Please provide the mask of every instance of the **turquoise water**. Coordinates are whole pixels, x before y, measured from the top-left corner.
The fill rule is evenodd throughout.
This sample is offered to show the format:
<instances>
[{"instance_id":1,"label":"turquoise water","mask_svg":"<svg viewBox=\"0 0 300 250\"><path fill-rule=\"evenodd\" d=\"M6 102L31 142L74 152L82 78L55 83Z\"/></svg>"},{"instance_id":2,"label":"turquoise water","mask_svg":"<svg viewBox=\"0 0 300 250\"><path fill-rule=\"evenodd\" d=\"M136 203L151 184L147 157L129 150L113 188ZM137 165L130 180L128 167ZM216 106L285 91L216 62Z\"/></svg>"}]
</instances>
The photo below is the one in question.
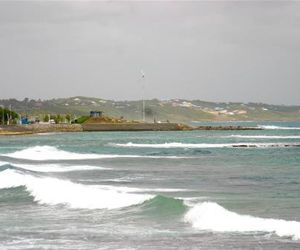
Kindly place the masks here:
<instances>
[{"instance_id":1,"label":"turquoise water","mask_svg":"<svg viewBox=\"0 0 300 250\"><path fill-rule=\"evenodd\" d=\"M298 249L300 244L300 122L281 123L254 123L250 126L265 126L266 130L248 131L197 131L175 132L124 132L70 133L44 134L28 136L0 137L0 249Z\"/></svg>"}]
</instances>

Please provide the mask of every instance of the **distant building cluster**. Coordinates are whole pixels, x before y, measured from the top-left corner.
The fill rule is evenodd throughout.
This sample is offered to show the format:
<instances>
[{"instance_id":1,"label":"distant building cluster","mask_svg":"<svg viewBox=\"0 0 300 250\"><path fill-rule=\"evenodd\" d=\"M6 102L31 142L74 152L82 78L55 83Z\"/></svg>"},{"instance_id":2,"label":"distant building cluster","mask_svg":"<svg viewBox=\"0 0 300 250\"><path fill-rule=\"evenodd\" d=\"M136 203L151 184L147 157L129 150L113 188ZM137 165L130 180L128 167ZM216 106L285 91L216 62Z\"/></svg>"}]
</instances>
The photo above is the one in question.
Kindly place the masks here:
<instances>
[{"instance_id":1,"label":"distant building cluster","mask_svg":"<svg viewBox=\"0 0 300 250\"><path fill-rule=\"evenodd\" d=\"M103 113L102 111L90 111L90 117L102 117Z\"/></svg>"},{"instance_id":2,"label":"distant building cluster","mask_svg":"<svg viewBox=\"0 0 300 250\"><path fill-rule=\"evenodd\" d=\"M204 112L209 113L215 115L243 115L247 114L247 110L241 109L233 109L233 111L230 107L224 108L226 107L210 107L212 108L205 106L197 105L187 101L178 99L174 99L172 100L162 101L159 106L170 105L173 107L180 107L191 108L203 111ZM262 109L265 111L268 109Z\"/></svg>"}]
</instances>

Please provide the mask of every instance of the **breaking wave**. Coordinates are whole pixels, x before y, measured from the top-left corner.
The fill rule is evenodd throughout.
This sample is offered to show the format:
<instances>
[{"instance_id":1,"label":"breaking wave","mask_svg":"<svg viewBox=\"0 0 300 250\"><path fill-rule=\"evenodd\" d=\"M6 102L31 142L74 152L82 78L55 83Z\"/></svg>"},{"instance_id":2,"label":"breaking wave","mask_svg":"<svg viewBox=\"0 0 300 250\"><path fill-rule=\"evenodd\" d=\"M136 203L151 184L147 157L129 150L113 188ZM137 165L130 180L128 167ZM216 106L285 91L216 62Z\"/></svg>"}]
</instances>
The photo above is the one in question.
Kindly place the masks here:
<instances>
[{"instance_id":1,"label":"breaking wave","mask_svg":"<svg viewBox=\"0 0 300 250\"><path fill-rule=\"evenodd\" d=\"M232 143L214 144L202 143L198 144L194 143L195 144L185 143L180 143L174 142L174 143L152 144L139 144L133 143L129 142L131 143L121 144L114 144L117 146L122 147L126 147L147 148L263 148L284 147L300 147L300 143L250 143L252 142L246 143L248 142L242 143Z\"/></svg>"},{"instance_id":2,"label":"breaking wave","mask_svg":"<svg viewBox=\"0 0 300 250\"><path fill-rule=\"evenodd\" d=\"M273 130L300 130L300 127L286 127L282 126L266 125L258 125L259 128Z\"/></svg>"},{"instance_id":3,"label":"breaking wave","mask_svg":"<svg viewBox=\"0 0 300 250\"><path fill-rule=\"evenodd\" d=\"M73 165L53 164L40 164L36 165L30 164L24 164L8 163L8 164L21 169L33 171L38 172L69 172L74 171L93 170L101 170L110 169L108 168L100 167L96 166L86 165Z\"/></svg>"},{"instance_id":4,"label":"breaking wave","mask_svg":"<svg viewBox=\"0 0 300 250\"><path fill-rule=\"evenodd\" d=\"M55 205L63 204L69 206L70 208L89 209L114 209L142 203L145 201L154 197L153 195L143 194L135 194L124 191L120 186L118 189L108 188L98 186L86 185L70 182L72 181L58 179L50 177L39 177L22 173L16 170L9 169L0 172L0 189L19 187L24 185L26 189L34 199L34 200L40 204Z\"/></svg>"},{"instance_id":5,"label":"breaking wave","mask_svg":"<svg viewBox=\"0 0 300 250\"><path fill-rule=\"evenodd\" d=\"M83 154L79 153L69 152L62 150L57 149L56 147L48 146L33 146L35 147L31 147L11 153L5 154L2 155L5 156L19 159L38 160L71 160L90 159L94 159L101 158L99 155L95 154Z\"/></svg>"},{"instance_id":6,"label":"breaking wave","mask_svg":"<svg viewBox=\"0 0 300 250\"><path fill-rule=\"evenodd\" d=\"M171 220L175 216L179 218L184 216L184 221L192 225L195 229L208 231L219 232L253 233L260 232L273 233L281 237L290 237L295 240L300 240L300 222L277 219L271 219L255 217L248 215L242 215L228 210L214 202L203 202L195 204L189 203L179 199L157 195L153 195L131 192L139 192L140 190L136 188L106 186L86 185L51 177L42 177L28 174L12 169L6 169L0 173L0 189L7 189L23 186L36 203L48 205L65 205L71 208L80 209L115 209L137 205L139 209L144 215L169 217Z\"/></svg>"},{"instance_id":7,"label":"breaking wave","mask_svg":"<svg viewBox=\"0 0 300 250\"><path fill-rule=\"evenodd\" d=\"M251 232L265 232L274 233L281 237L291 237L295 240L300 240L300 222L294 221L289 221L278 219L268 219L250 216L251 215L241 215L237 213L229 211L224 208L216 203L210 202L203 202L192 207L185 215L184 220L189 223L191 223L194 228L201 230L206 230L218 232L236 232L240 233Z\"/></svg>"},{"instance_id":8,"label":"breaking wave","mask_svg":"<svg viewBox=\"0 0 300 250\"><path fill-rule=\"evenodd\" d=\"M52 146L35 146L31 147L11 153L3 154L1 155L12 158L38 161L51 160L75 160L94 159L98 159L121 158L154 158L152 159L159 158L166 158L173 159L182 158L184 157L172 156L154 156L132 155L128 155L106 154L90 154L70 152L62 150Z\"/></svg>"},{"instance_id":9,"label":"breaking wave","mask_svg":"<svg viewBox=\"0 0 300 250\"><path fill-rule=\"evenodd\" d=\"M285 136L269 135L231 135L229 136L223 136L226 138L238 138L255 139L300 139L300 136L293 135L289 136Z\"/></svg>"},{"instance_id":10,"label":"breaking wave","mask_svg":"<svg viewBox=\"0 0 300 250\"><path fill-rule=\"evenodd\" d=\"M8 162L6 162L0 161L0 166L2 166L8 164Z\"/></svg>"}]
</instances>

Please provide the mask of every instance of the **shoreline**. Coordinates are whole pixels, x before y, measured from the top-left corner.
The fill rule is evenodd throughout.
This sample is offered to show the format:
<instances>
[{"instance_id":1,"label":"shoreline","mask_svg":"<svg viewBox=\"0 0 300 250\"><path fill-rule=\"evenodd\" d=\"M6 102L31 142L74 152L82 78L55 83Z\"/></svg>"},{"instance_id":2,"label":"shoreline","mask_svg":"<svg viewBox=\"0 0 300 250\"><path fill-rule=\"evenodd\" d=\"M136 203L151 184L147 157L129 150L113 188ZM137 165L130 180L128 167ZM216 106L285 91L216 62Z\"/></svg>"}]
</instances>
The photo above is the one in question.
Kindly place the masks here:
<instances>
[{"instance_id":1,"label":"shoreline","mask_svg":"<svg viewBox=\"0 0 300 250\"><path fill-rule=\"evenodd\" d=\"M30 135L35 134L34 132L30 131L19 132L5 131L0 131L0 136L12 136L19 135L17 136L22 135Z\"/></svg>"},{"instance_id":2,"label":"shoreline","mask_svg":"<svg viewBox=\"0 0 300 250\"><path fill-rule=\"evenodd\" d=\"M214 131L224 130L264 130L261 128L254 127L232 126L204 126L192 127L184 124L176 123L114 123L87 123L85 124L42 124L20 125L5 125L0 126L0 136L33 135L31 134L46 133L69 132L104 132L121 131L125 132L152 131L183 131L206 130Z\"/></svg>"}]
</instances>

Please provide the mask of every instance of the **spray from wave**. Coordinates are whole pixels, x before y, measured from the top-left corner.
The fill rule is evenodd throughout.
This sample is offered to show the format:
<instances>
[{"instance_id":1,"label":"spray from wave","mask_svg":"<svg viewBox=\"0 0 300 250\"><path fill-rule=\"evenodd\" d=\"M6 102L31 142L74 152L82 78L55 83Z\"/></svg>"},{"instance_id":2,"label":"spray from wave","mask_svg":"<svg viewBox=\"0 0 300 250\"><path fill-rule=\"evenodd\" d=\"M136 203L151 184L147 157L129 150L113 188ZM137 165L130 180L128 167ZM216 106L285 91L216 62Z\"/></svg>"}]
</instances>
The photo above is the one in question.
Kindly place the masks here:
<instances>
[{"instance_id":1,"label":"spray from wave","mask_svg":"<svg viewBox=\"0 0 300 250\"><path fill-rule=\"evenodd\" d=\"M294 221L289 221L277 219L267 219L255 217L247 215L241 215L234 212L229 211L224 208L216 203L210 202L203 202L192 207L185 215L184 220L189 223L191 223L194 228L201 230L206 230L218 232L267 232L274 233L281 237L291 237L295 240L300 240L300 222Z\"/></svg>"},{"instance_id":2,"label":"spray from wave","mask_svg":"<svg viewBox=\"0 0 300 250\"><path fill-rule=\"evenodd\" d=\"M89 209L115 209L141 203L154 197L152 195L142 194L135 194L124 191L120 188L117 190L110 188L80 184L71 182L71 181L47 177L39 177L27 174L11 169L7 169L7 170L0 172L0 189L17 187L21 186L25 186L26 190L34 197L34 200L40 204L55 205L63 204L72 208Z\"/></svg>"}]
</instances>

